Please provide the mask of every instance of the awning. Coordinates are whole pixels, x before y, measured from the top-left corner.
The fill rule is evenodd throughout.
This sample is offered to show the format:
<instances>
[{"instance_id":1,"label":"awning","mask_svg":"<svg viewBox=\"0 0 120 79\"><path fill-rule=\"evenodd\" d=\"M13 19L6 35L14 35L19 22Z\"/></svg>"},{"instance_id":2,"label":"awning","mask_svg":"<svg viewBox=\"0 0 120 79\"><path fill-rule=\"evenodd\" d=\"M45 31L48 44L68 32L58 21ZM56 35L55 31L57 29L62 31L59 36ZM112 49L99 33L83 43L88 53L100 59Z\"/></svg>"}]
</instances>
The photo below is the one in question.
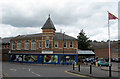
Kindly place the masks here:
<instances>
[{"instance_id":1,"label":"awning","mask_svg":"<svg viewBox=\"0 0 120 79\"><path fill-rule=\"evenodd\" d=\"M42 54L53 54L53 51L42 51Z\"/></svg>"},{"instance_id":2,"label":"awning","mask_svg":"<svg viewBox=\"0 0 120 79\"><path fill-rule=\"evenodd\" d=\"M89 54L93 55L96 54L92 51L88 50L78 50L78 54L91 55Z\"/></svg>"}]
</instances>

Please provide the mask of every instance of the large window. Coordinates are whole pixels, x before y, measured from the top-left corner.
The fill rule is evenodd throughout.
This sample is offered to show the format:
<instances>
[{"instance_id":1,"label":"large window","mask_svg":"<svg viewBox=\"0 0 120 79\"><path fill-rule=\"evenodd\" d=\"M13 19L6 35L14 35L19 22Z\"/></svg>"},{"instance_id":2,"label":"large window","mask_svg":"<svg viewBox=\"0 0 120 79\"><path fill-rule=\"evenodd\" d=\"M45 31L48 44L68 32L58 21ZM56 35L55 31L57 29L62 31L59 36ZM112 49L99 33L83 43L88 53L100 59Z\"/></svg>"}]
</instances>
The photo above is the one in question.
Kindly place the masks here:
<instances>
[{"instance_id":1,"label":"large window","mask_svg":"<svg viewBox=\"0 0 120 79\"><path fill-rule=\"evenodd\" d=\"M21 50L21 41L18 41L17 44L17 50Z\"/></svg>"},{"instance_id":2,"label":"large window","mask_svg":"<svg viewBox=\"0 0 120 79\"><path fill-rule=\"evenodd\" d=\"M74 42L70 41L70 48L73 48L73 43Z\"/></svg>"},{"instance_id":3,"label":"large window","mask_svg":"<svg viewBox=\"0 0 120 79\"><path fill-rule=\"evenodd\" d=\"M23 55L23 61L26 62L37 62L37 57L39 56L35 55Z\"/></svg>"},{"instance_id":4,"label":"large window","mask_svg":"<svg viewBox=\"0 0 120 79\"><path fill-rule=\"evenodd\" d=\"M44 55L44 63L58 63L58 55Z\"/></svg>"},{"instance_id":5,"label":"large window","mask_svg":"<svg viewBox=\"0 0 120 79\"><path fill-rule=\"evenodd\" d=\"M16 44L14 40L12 43L12 50L15 50L16 48Z\"/></svg>"},{"instance_id":6,"label":"large window","mask_svg":"<svg viewBox=\"0 0 120 79\"><path fill-rule=\"evenodd\" d=\"M43 47L42 46L42 42L40 40L39 44L39 48Z\"/></svg>"},{"instance_id":7,"label":"large window","mask_svg":"<svg viewBox=\"0 0 120 79\"><path fill-rule=\"evenodd\" d=\"M55 41L55 48L58 48L58 43L59 42Z\"/></svg>"},{"instance_id":8,"label":"large window","mask_svg":"<svg viewBox=\"0 0 120 79\"><path fill-rule=\"evenodd\" d=\"M64 46L65 49L67 46L67 42L65 41L63 46Z\"/></svg>"},{"instance_id":9,"label":"large window","mask_svg":"<svg viewBox=\"0 0 120 79\"><path fill-rule=\"evenodd\" d=\"M37 41L33 40L31 42L31 50L36 50L36 42Z\"/></svg>"},{"instance_id":10,"label":"large window","mask_svg":"<svg viewBox=\"0 0 120 79\"><path fill-rule=\"evenodd\" d=\"M49 48L49 40L46 40L46 48Z\"/></svg>"},{"instance_id":11,"label":"large window","mask_svg":"<svg viewBox=\"0 0 120 79\"><path fill-rule=\"evenodd\" d=\"M11 54L11 61L22 61L23 57L22 55L17 55L13 54L12 56Z\"/></svg>"},{"instance_id":12,"label":"large window","mask_svg":"<svg viewBox=\"0 0 120 79\"><path fill-rule=\"evenodd\" d=\"M27 39L25 42L25 50L29 50L29 41Z\"/></svg>"}]
</instances>

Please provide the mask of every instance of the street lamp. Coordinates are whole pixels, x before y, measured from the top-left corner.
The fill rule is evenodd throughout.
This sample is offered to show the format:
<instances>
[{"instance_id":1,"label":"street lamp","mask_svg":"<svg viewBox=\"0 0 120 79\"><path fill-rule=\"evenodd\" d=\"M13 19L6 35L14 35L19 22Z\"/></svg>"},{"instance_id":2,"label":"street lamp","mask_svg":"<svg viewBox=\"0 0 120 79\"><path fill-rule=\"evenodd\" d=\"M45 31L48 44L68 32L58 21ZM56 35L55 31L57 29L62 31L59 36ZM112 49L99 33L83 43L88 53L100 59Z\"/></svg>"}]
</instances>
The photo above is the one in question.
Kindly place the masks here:
<instances>
[{"instance_id":1,"label":"street lamp","mask_svg":"<svg viewBox=\"0 0 120 79\"><path fill-rule=\"evenodd\" d=\"M65 31L63 34L63 66L64 64L64 59L65 61L64 52L64 37Z\"/></svg>"}]
</instances>

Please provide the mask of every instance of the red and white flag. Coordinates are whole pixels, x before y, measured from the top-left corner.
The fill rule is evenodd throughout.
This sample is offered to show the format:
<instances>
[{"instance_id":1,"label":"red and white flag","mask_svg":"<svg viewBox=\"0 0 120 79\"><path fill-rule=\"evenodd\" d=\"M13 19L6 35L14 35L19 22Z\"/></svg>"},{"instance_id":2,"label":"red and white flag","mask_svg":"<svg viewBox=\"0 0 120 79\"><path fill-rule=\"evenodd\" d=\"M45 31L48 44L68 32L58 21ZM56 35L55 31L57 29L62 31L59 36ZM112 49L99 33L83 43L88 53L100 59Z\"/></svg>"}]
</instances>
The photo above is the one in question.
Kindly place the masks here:
<instances>
[{"instance_id":1,"label":"red and white flag","mask_svg":"<svg viewBox=\"0 0 120 79\"><path fill-rule=\"evenodd\" d=\"M108 11L109 16L109 20L113 20L118 19L117 17L109 12Z\"/></svg>"}]
</instances>

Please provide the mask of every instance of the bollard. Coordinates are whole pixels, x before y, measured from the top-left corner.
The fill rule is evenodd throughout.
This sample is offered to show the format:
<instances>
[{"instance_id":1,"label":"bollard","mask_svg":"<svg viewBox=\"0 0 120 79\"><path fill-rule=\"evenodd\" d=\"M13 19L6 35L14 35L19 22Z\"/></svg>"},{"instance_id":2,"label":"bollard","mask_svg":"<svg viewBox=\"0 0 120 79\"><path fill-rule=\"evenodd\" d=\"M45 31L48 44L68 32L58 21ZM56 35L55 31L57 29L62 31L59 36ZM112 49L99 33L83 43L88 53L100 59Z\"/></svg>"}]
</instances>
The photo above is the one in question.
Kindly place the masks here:
<instances>
[{"instance_id":1,"label":"bollard","mask_svg":"<svg viewBox=\"0 0 120 79\"><path fill-rule=\"evenodd\" d=\"M73 65L73 71L74 69L74 63Z\"/></svg>"},{"instance_id":2,"label":"bollard","mask_svg":"<svg viewBox=\"0 0 120 79\"><path fill-rule=\"evenodd\" d=\"M92 65L90 65L90 74L92 74Z\"/></svg>"},{"instance_id":3,"label":"bollard","mask_svg":"<svg viewBox=\"0 0 120 79\"><path fill-rule=\"evenodd\" d=\"M98 60L96 63L96 66L98 66Z\"/></svg>"},{"instance_id":4,"label":"bollard","mask_svg":"<svg viewBox=\"0 0 120 79\"><path fill-rule=\"evenodd\" d=\"M80 72L80 65L79 63L78 71Z\"/></svg>"},{"instance_id":5,"label":"bollard","mask_svg":"<svg viewBox=\"0 0 120 79\"><path fill-rule=\"evenodd\" d=\"M75 61L75 67L77 67L77 63Z\"/></svg>"},{"instance_id":6,"label":"bollard","mask_svg":"<svg viewBox=\"0 0 120 79\"><path fill-rule=\"evenodd\" d=\"M111 77L111 66L109 66L109 77Z\"/></svg>"}]
</instances>

